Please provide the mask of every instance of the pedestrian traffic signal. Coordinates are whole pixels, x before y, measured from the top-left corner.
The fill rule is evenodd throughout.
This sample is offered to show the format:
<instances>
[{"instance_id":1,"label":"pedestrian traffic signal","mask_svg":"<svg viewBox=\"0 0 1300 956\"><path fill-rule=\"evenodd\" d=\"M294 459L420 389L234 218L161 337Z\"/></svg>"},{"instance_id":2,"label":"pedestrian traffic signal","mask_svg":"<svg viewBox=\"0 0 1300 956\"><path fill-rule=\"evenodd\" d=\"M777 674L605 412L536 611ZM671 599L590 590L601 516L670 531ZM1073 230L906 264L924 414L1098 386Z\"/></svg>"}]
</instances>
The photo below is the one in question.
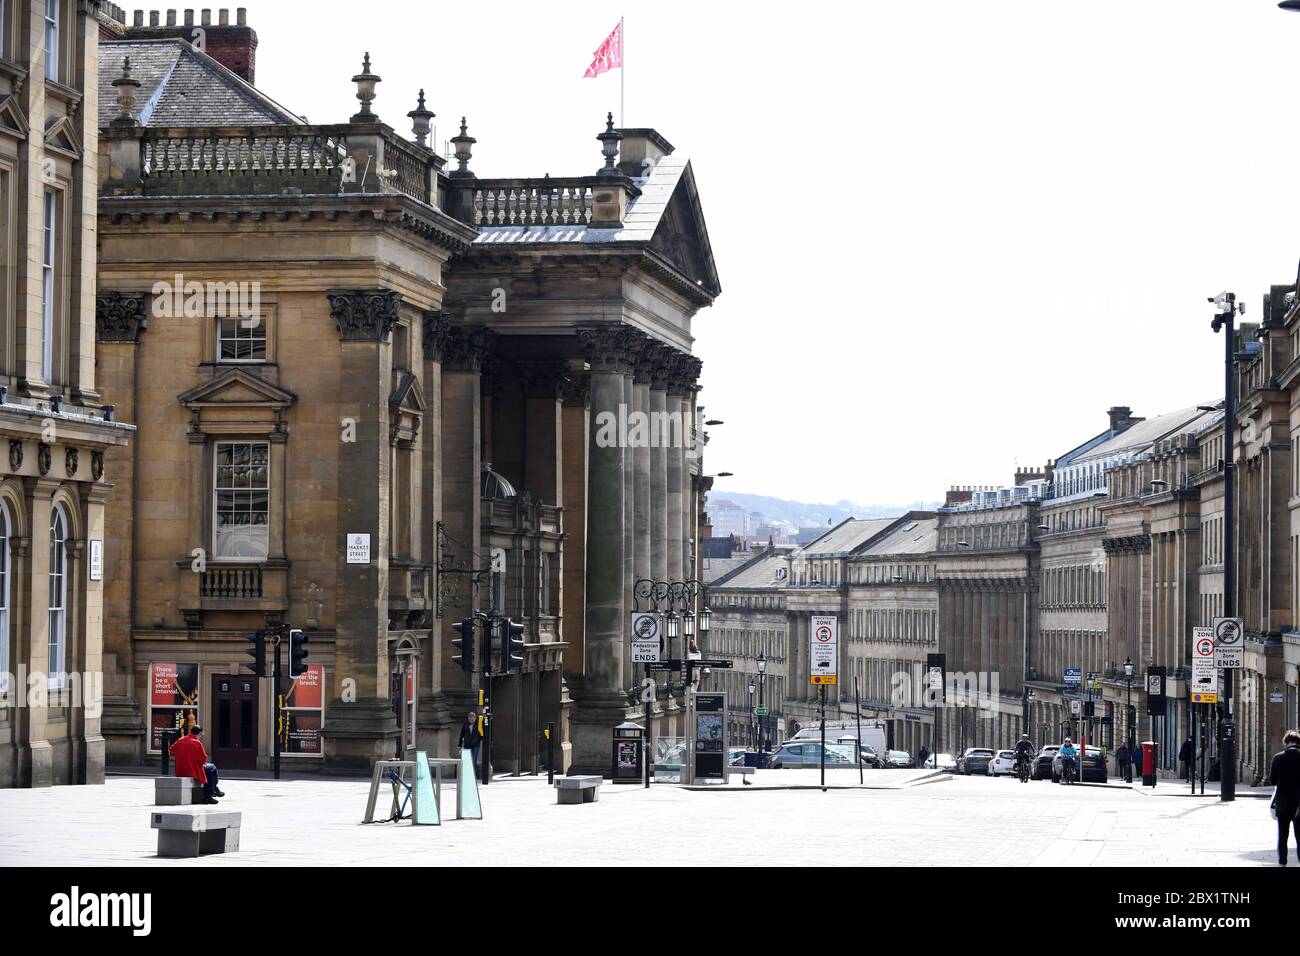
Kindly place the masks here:
<instances>
[{"instance_id":1,"label":"pedestrian traffic signal","mask_svg":"<svg viewBox=\"0 0 1300 956\"><path fill-rule=\"evenodd\" d=\"M306 645L308 638L305 632L300 629L290 629L289 634L289 641L290 675L292 679L306 673L308 668L305 662L308 655Z\"/></svg>"},{"instance_id":2,"label":"pedestrian traffic signal","mask_svg":"<svg viewBox=\"0 0 1300 956\"><path fill-rule=\"evenodd\" d=\"M1095 702L1091 700L1084 701L1084 716L1089 717L1095 716Z\"/></svg>"},{"instance_id":3,"label":"pedestrian traffic signal","mask_svg":"<svg viewBox=\"0 0 1300 956\"><path fill-rule=\"evenodd\" d=\"M525 643L522 637L524 630L524 625L507 618L505 619L504 640L502 646L502 659L503 671L522 670L524 659L522 655Z\"/></svg>"},{"instance_id":4,"label":"pedestrian traffic signal","mask_svg":"<svg viewBox=\"0 0 1300 956\"><path fill-rule=\"evenodd\" d=\"M452 628L458 635L450 642L460 653L453 656L453 660L465 673L474 673L476 645L475 638L475 620L471 618L452 624Z\"/></svg>"},{"instance_id":5,"label":"pedestrian traffic signal","mask_svg":"<svg viewBox=\"0 0 1300 956\"><path fill-rule=\"evenodd\" d=\"M244 639L252 645L244 652L252 658L251 662L243 665L258 677L266 677L266 631L259 630Z\"/></svg>"}]
</instances>

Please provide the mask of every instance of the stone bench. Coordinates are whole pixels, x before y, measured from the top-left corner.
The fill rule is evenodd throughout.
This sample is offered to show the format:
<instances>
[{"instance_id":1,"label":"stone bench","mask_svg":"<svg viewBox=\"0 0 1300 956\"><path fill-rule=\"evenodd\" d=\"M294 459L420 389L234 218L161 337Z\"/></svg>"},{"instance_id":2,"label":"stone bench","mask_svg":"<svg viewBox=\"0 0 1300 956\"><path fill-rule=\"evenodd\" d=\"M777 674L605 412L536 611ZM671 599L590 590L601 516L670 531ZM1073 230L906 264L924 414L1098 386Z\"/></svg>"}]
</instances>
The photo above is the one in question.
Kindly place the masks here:
<instances>
[{"instance_id":1,"label":"stone bench","mask_svg":"<svg viewBox=\"0 0 1300 956\"><path fill-rule=\"evenodd\" d=\"M200 804L204 801L203 786L189 777L155 777L155 806L170 806Z\"/></svg>"},{"instance_id":2,"label":"stone bench","mask_svg":"<svg viewBox=\"0 0 1300 956\"><path fill-rule=\"evenodd\" d=\"M152 812L150 826L158 831L158 856L176 858L238 851L242 812L200 807Z\"/></svg>"},{"instance_id":3,"label":"stone bench","mask_svg":"<svg viewBox=\"0 0 1300 956\"><path fill-rule=\"evenodd\" d=\"M555 784L557 792L557 804L578 804L598 801L599 788L603 779L600 775L576 775L556 779Z\"/></svg>"},{"instance_id":4,"label":"stone bench","mask_svg":"<svg viewBox=\"0 0 1300 956\"><path fill-rule=\"evenodd\" d=\"M756 773L756 768L747 766L736 766L734 765L727 768L727 775L739 775L743 778L741 782L745 785L750 785L749 777Z\"/></svg>"}]
</instances>

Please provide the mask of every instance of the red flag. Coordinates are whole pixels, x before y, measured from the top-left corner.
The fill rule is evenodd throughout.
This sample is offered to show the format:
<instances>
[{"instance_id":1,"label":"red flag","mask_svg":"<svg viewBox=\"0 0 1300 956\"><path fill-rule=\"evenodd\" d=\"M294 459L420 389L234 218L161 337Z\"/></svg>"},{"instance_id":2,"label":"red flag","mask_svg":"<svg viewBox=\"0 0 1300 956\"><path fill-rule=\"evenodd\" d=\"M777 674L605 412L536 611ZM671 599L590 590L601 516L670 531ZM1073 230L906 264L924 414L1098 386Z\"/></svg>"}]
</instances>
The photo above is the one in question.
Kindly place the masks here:
<instances>
[{"instance_id":1,"label":"red flag","mask_svg":"<svg viewBox=\"0 0 1300 956\"><path fill-rule=\"evenodd\" d=\"M594 77L613 69L622 67L622 24L621 20L608 37L594 53L594 58L583 77Z\"/></svg>"}]
</instances>

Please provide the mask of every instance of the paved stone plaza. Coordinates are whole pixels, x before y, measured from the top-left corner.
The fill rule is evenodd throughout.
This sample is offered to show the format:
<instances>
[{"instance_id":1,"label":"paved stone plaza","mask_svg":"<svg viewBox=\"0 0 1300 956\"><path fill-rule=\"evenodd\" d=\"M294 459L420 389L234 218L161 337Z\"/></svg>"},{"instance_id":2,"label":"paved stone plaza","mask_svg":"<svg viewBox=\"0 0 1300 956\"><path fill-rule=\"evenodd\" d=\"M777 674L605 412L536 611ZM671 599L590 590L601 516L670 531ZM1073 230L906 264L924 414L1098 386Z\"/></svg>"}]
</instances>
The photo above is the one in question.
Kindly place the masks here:
<instances>
[{"instance_id":1,"label":"paved stone plaza","mask_svg":"<svg viewBox=\"0 0 1300 956\"><path fill-rule=\"evenodd\" d=\"M504 778L481 790L485 819L418 828L403 824L360 825L369 784L362 780L222 781L228 795L219 808L243 811L241 850L236 854L164 862L155 856L155 832L149 828L153 783L150 777L110 777L105 785L0 791L0 865L160 865L183 866L452 864L456 865L783 864L810 862L863 865L1133 866L1272 866L1274 829L1265 800L1244 793L1234 804L1222 804L1213 796L1191 798L1175 782L1162 782L1154 794L1120 785L1063 787L1046 782L936 776L918 770L867 773L868 788L856 788L857 773L840 771L827 776L845 789L775 789L771 784L814 785L816 771L759 771L760 785L703 792L662 785L649 789L604 783L598 803L559 807L544 778ZM450 791L444 793L444 810L453 807Z\"/></svg>"}]
</instances>

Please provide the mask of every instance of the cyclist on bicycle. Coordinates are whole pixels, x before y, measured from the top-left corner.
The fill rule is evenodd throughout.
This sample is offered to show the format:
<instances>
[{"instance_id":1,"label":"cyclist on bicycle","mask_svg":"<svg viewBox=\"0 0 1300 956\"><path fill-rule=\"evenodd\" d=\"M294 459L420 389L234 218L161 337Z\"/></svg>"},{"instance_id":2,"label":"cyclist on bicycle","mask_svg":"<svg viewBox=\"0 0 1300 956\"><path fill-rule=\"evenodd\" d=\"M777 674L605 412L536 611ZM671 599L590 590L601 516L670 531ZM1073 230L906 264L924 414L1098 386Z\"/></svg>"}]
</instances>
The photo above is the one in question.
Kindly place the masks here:
<instances>
[{"instance_id":1,"label":"cyclist on bicycle","mask_svg":"<svg viewBox=\"0 0 1300 956\"><path fill-rule=\"evenodd\" d=\"M1021 761L1031 761L1036 751L1030 739L1028 734L1022 734L1020 739L1015 746L1015 756L1017 769L1019 769Z\"/></svg>"},{"instance_id":2,"label":"cyclist on bicycle","mask_svg":"<svg viewBox=\"0 0 1300 956\"><path fill-rule=\"evenodd\" d=\"M1074 775L1074 763L1078 753L1077 749L1073 745L1070 738L1065 739L1058 752L1062 759L1062 780L1071 781Z\"/></svg>"}]
</instances>

